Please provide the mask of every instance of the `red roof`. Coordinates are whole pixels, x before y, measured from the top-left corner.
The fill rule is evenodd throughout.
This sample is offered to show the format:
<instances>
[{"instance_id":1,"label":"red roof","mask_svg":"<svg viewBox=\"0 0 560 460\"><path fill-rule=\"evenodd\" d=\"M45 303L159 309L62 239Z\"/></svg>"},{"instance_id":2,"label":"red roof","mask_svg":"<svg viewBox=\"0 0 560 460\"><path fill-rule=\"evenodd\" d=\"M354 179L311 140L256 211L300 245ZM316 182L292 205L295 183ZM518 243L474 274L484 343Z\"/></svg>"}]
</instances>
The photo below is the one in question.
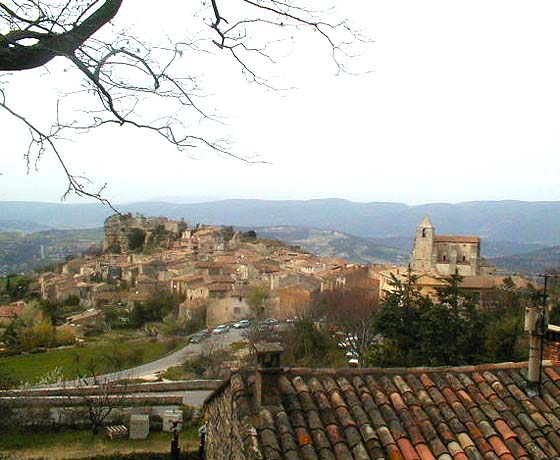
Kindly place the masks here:
<instances>
[{"instance_id":1,"label":"red roof","mask_svg":"<svg viewBox=\"0 0 560 460\"><path fill-rule=\"evenodd\" d=\"M0 318L7 319L11 319L16 317L20 317L23 313L24 305L20 304L15 305L13 304L7 304L9 305L4 305L0 306Z\"/></svg>"},{"instance_id":2,"label":"red roof","mask_svg":"<svg viewBox=\"0 0 560 460\"><path fill-rule=\"evenodd\" d=\"M258 406L255 400L255 373L236 372L208 398L205 404L209 410L213 403L223 404L223 394L230 396L235 426L240 428L239 438L244 446L245 458L286 459L290 460L319 459L354 460L358 459L441 460L540 460L560 458L560 362L546 362L542 375L541 396L528 394L526 382L527 363L506 363L454 368L342 369L271 369L266 379L276 378L278 397L268 406ZM209 433L224 423L222 412L207 410ZM215 443L209 442L208 446L211 450Z\"/></svg>"}]
</instances>

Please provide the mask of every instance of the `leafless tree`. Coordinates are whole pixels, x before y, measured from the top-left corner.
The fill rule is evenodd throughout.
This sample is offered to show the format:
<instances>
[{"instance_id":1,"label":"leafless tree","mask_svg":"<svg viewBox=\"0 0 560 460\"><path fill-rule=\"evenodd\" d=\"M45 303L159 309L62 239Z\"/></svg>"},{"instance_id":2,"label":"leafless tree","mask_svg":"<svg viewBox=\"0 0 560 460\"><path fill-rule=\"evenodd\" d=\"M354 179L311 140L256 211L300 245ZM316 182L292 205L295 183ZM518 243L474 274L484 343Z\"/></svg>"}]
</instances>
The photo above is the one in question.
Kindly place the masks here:
<instances>
[{"instance_id":1,"label":"leafless tree","mask_svg":"<svg viewBox=\"0 0 560 460\"><path fill-rule=\"evenodd\" d=\"M133 4L122 0L13 0L0 3L0 108L23 124L29 131L30 140L26 158L29 167L35 165L45 153L49 152L55 155L68 180L66 195L70 193L101 199L103 188L94 191L87 178L74 174L66 164L59 142L72 131L83 132L105 125L128 126L143 129L162 137L181 151L186 152L195 147L203 147L220 154L232 156L249 162L251 158L235 153L226 139L208 137L194 122L216 118L201 106L201 86L195 70L184 63L185 57L195 53L227 53L249 81L270 88L274 87L263 68L275 64L283 50L276 45L278 41L296 39L296 32L304 36L306 30L315 32L329 50L338 71L345 72L347 59L353 57L351 45L367 41L344 21L334 19L331 9L313 10L310 0L199 0L198 11L192 10L196 2L181 6L185 10L169 11L170 15L184 15L189 35L156 43L116 27L124 5ZM53 124L45 129L34 118L34 114L22 113L9 94L10 84L19 72L51 66L54 73L62 70L52 62L64 58L68 64L65 69L84 82L79 95L79 111L73 111L76 93L67 94L57 102ZM137 1L137 8L155 8L153 3ZM158 108L158 118L153 117L154 107Z\"/></svg>"},{"instance_id":2,"label":"leafless tree","mask_svg":"<svg viewBox=\"0 0 560 460\"><path fill-rule=\"evenodd\" d=\"M116 407L122 406L126 398L127 385L125 383L103 378L97 374L94 363L90 362L86 373L79 377L78 382L78 386L90 391L83 391L83 403L86 408L92 431L94 435L98 434L100 429L105 421Z\"/></svg>"},{"instance_id":3,"label":"leafless tree","mask_svg":"<svg viewBox=\"0 0 560 460\"><path fill-rule=\"evenodd\" d=\"M345 291L339 290L323 292L317 301L315 309L320 315L326 317L329 323L333 327L340 345L349 352L351 357L355 358L359 367L368 366L368 355L377 344L379 338L373 329L373 319L379 308L377 299L373 297L364 291L356 289Z\"/></svg>"}]
</instances>

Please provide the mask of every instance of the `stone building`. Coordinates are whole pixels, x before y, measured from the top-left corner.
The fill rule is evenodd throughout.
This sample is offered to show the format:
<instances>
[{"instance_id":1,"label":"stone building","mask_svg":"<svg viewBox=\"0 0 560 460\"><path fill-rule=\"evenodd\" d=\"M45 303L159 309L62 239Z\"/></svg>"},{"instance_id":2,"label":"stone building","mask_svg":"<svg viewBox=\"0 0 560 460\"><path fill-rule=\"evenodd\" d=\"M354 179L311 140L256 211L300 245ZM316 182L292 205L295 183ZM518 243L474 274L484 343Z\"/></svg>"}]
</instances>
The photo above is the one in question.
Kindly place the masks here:
<instances>
[{"instance_id":1,"label":"stone building","mask_svg":"<svg viewBox=\"0 0 560 460\"><path fill-rule=\"evenodd\" d=\"M129 232L134 229L144 232L144 241L149 241L151 236L160 233L165 232L175 238L179 238L188 228L188 224L183 220L178 221L169 219L164 217L145 217L140 215L134 216L129 214L125 215L114 215L106 219L104 224L105 236L103 247L103 252L115 252L126 253L129 248Z\"/></svg>"},{"instance_id":2,"label":"stone building","mask_svg":"<svg viewBox=\"0 0 560 460\"><path fill-rule=\"evenodd\" d=\"M457 273L462 276L473 276L491 273L491 267L486 265L480 255L480 238L476 236L448 235L436 235L435 228L427 215L418 227L415 239L411 262L411 269L417 272L427 272L445 276Z\"/></svg>"}]
</instances>

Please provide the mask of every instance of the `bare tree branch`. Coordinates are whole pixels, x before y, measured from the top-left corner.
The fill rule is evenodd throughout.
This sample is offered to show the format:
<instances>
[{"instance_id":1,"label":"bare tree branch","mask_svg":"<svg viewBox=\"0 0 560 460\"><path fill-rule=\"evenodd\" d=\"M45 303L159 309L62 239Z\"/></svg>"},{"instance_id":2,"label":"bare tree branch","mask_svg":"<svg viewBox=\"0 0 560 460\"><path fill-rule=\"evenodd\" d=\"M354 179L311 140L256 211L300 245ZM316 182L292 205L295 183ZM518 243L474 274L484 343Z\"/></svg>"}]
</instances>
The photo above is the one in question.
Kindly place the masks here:
<instances>
[{"instance_id":1,"label":"bare tree branch","mask_svg":"<svg viewBox=\"0 0 560 460\"><path fill-rule=\"evenodd\" d=\"M80 114L80 120L66 121L69 111L58 112L50 129L42 129L37 122L5 102L10 83L0 82L1 108L29 128L30 144L25 157L29 167L48 151L55 156L69 181L64 197L71 193L97 199L108 204L101 194L102 190L91 191L87 178L74 175L67 166L58 144L63 133L84 132L106 125L132 126L160 136L180 151L188 153L193 148L200 147L215 153L251 163L258 162L232 149L231 143L221 138L212 139L198 126L203 121L220 121L203 106L199 80L190 67L185 74L185 54L198 52L212 53L204 44L208 43L229 55L248 80L269 89L279 89L263 69L278 64L276 47L286 34L287 29L301 31L306 29L317 32L330 50L337 72L346 72L345 58L353 57L348 48L351 44L367 40L349 27L346 21L329 21L331 10L314 10L308 7L305 0L234 0L232 4L214 0L209 3L201 1L202 11L210 15L212 22L200 21L200 31L190 39L171 40L169 45L155 44L136 35L114 29L112 22L123 6L123 0L52 0L39 2L31 0L0 1L0 74L43 67L57 57L65 58L83 79L83 89L79 91L66 91L66 102L72 96L80 97L79 107L72 112ZM90 105L82 108L83 94L90 96ZM76 105L72 100L63 107ZM224 17L222 10L232 17Z\"/></svg>"}]
</instances>

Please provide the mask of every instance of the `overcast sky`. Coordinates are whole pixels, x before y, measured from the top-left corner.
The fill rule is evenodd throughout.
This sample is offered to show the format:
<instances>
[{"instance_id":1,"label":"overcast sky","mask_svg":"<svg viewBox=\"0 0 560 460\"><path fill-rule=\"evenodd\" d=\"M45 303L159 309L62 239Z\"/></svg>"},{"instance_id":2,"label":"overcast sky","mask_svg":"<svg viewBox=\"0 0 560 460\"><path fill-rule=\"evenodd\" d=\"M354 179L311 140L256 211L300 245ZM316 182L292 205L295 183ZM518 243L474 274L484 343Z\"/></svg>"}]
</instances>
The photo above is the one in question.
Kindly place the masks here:
<instances>
[{"instance_id":1,"label":"overcast sky","mask_svg":"<svg viewBox=\"0 0 560 460\"><path fill-rule=\"evenodd\" d=\"M203 102L224 117L227 126L216 126L235 142L234 152L263 159L267 164L248 164L201 151L191 152L190 158L152 135L141 134L129 128L99 130L64 144L64 153L74 171L85 174L99 184L107 182L106 196L118 203L160 198L181 201L232 198L297 199L336 197L359 201L384 201L417 203L507 199L532 200L559 200L560 138L560 3L556 1L416 1L337 0L339 16L348 18L374 41L356 63L356 70L369 69L373 72L357 76L337 75L326 48L309 35L294 38L296 47L277 72L291 91L272 92L244 83L234 67L223 67L222 61L194 61L210 96ZM0 112L0 173L0 200L58 201L66 186L55 159L46 157L28 175L23 157L27 140L25 131ZM27 113L40 117L60 89L72 85L61 64L54 63L47 78L39 72L18 75L7 95ZM145 28L146 33L178 33L184 22L178 1L175 13L150 11L148 0L134 0L118 19L124 24L129 21L141 29L147 23L161 26Z\"/></svg>"}]
</instances>

